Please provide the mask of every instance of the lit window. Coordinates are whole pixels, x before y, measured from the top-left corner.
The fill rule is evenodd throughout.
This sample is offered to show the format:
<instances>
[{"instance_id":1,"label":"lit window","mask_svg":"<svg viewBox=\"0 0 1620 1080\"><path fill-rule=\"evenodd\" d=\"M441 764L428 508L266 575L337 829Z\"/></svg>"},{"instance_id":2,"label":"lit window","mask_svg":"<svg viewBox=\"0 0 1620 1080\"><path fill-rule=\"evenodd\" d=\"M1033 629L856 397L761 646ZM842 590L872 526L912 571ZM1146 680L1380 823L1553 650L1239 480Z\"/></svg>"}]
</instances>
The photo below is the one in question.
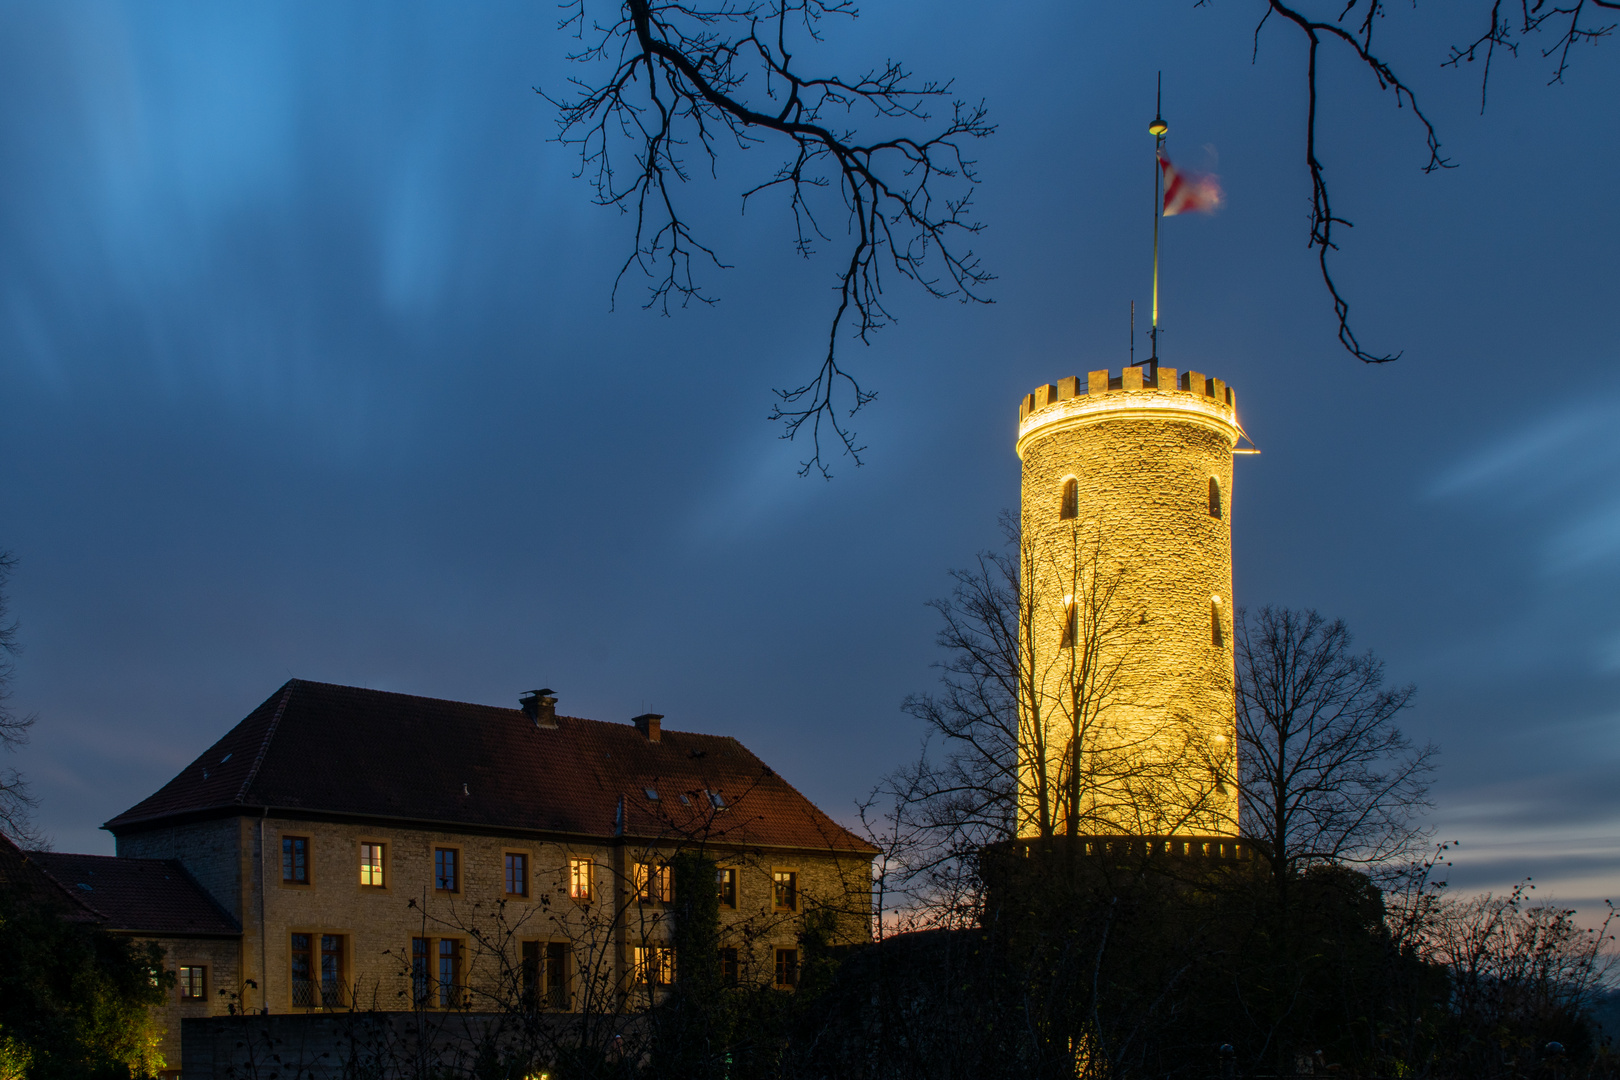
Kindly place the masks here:
<instances>
[{"instance_id":1,"label":"lit window","mask_svg":"<svg viewBox=\"0 0 1620 1080\"><path fill-rule=\"evenodd\" d=\"M640 903L669 903L673 900L672 876L670 867L660 864L638 863L633 866L634 891Z\"/></svg>"},{"instance_id":2,"label":"lit window","mask_svg":"<svg viewBox=\"0 0 1620 1080\"><path fill-rule=\"evenodd\" d=\"M457 993L461 974L461 952L459 942L454 939L445 938L439 940L438 957L438 1003L441 1008L452 1008L458 1003Z\"/></svg>"},{"instance_id":3,"label":"lit window","mask_svg":"<svg viewBox=\"0 0 1620 1080\"><path fill-rule=\"evenodd\" d=\"M183 966L178 969L178 986L180 1001L202 1001L206 999L206 968L201 966Z\"/></svg>"},{"instance_id":4,"label":"lit window","mask_svg":"<svg viewBox=\"0 0 1620 1080\"><path fill-rule=\"evenodd\" d=\"M659 987L672 985L675 979L675 949L665 946L639 946L634 948L634 976L637 983L651 987Z\"/></svg>"},{"instance_id":5,"label":"lit window","mask_svg":"<svg viewBox=\"0 0 1620 1080\"><path fill-rule=\"evenodd\" d=\"M459 852L452 848L436 848L434 853L435 861L435 890L439 892L459 892Z\"/></svg>"},{"instance_id":6,"label":"lit window","mask_svg":"<svg viewBox=\"0 0 1620 1080\"><path fill-rule=\"evenodd\" d=\"M309 842L307 837L291 836L282 836L282 881L287 884L309 884L308 848Z\"/></svg>"},{"instance_id":7,"label":"lit window","mask_svg":"<svg viewBox=\"0 0 1620 1080\"><path fill-rule=\"evenodd\" d=\"M779 949L775 949L775 983L778 987L789 988L797 985L798 977L798 951L794 949Z\"/></svg>"},{"instance_id":8,"label":"lit window","mask_svg":"<svg viewBox=\"0 0 1620 1080\"><path fill-rule=\"evenodd\" d=\"M797 911L797 875L795 871L777 870L773 872L773 899L775 909L779 911Z\"/></svg>"},{"instance_id":9,"label":"lit window","mask_svg":"<svg viewBox=\"0 0 1620 1080\"><path fill-rule=\"evenodd\" d=\"M291 1004L295 1007L312 1007L316 1004L313 972L312 935L304 933L292 933L290 937Z\"/></svg>"},{"instance_id":10,"label":"lit window","mask_svg":"<svg viewBox=\"0 0 1620 1080\"><path fill-rule=\"evenodd\" d=\"M1208 512L1211 517L1222 518L1223 512L1220 483L1217 478L1211 476L1208 487Z\"/></svg>"},{"instance_id":11,"label":"lit window","mask_svg":"<svg viewBox=\"0 0 1620 1080\"><path fill-rule=\"evenodd\" d=\"M322 1004L329 1008L347 1005L347 986L344 976L344 939L341 935L323 934L321 938L321 988Z\"/></svg>"},{"instance_id":12,"label":"lit window","mask_svg":"<svg viewBox=\"0 0 1620 1080\"><path fill-rule=\"evenodd\" d=\"M583 858L571 858L569 862L569 896L576 901L589 902L592 896L592 860Z\"/></svg>"},{"instance_id":13,"label":"lit window","mask_svg":"<svg viewBox=\"0 0 1620 1080\"><path fill-rule=\"evenodd\" d=\"M360 884L365 887L382 887L384 883L384 845L377 843L361 843L360 848Z\"/></svg>"},{"instance_id":14,"label":"lit window","mask_svg":"<svg viewBox=\"0 0 1620 1080\"><path fill-rule=\"evenodd\" d=\"M1213 647L1224 648L1224 632L1221 601L1219 597L1212 597L1210 604L1212 639Z\"/></svg>"},{"instance_id":15,"label":"lit window","mask_svg":"<svg viewBox=\"0 0 1620 1080\"><path fill-rule=\"evenodd\" d=\"M1073 519L1077 517L1078 503L1077 479L1071 476L1063 482L1060 501L1060 519Z\"/></svg>"},{"instance_id":16,"label":"lit window","mask_svg":"<svg viewBox=\"0 0 1620 1080\"><path fill-rule=\"evenodd\" d=\"M716 872L717 890L719 902L722 906L733 909L737 908L737 871L732 868L719 868Z\"/></svg>"}]
</instances>

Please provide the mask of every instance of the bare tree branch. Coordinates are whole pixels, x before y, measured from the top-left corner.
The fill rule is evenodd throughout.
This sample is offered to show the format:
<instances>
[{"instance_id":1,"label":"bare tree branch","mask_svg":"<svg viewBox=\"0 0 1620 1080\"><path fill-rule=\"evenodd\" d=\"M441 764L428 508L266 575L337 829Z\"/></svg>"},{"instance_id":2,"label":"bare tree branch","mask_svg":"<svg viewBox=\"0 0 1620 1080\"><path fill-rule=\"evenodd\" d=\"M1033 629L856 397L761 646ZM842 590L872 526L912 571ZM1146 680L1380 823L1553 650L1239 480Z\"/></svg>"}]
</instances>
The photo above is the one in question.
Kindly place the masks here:
<instances>
[{"instance_id":1,"label":"bare tree branch","mask_svg":"<svg viewBox=\"0 0 1620 1080\"><path fill-rule=\"evenodd\" d=\"M1405 869L1415 844L1428 842L1418 816L1429 807L1427 783L1439 750L1431 744L1416 749L1393 722L1415 695L1413 686L1385 689L1382 661L1350 652L1351 636L1342 621L1329 622L1315 612L1267 607L1255 612L1240 611L1237 625L1238 733L1241 751L1243 828L1271 864L1274 877L1283 882L1315 863L1358 863L1368 867L1393 866Z\"/></svg>"},{"instance_id":2,"label":"bare tree branch","mask_svg":"<svg viewBox=\"0 0 1620 1080\"><path fill-rule=\"evenodd\" d=\"M12 689L16 658L22 647L17 635L18 623L9 619L7 585L17 560L11 552L0 552L0 751L15 752L26 743L36 718L31 715L18 715L8 704ZM0 833L25 846L39 847L43 840L32 824L31 813L37 802L24 778L17 769L0 767Z\"/></svg>"},{"instance_id":3,"label":"bare tree branch","mask_svg":"<svg viewBox=\"0 0 1620 1080\"><path fill-rule=\"evenodd\" d=\"M895 60L855 78L809 75L794 54L799 43L818 41L823 18L858 14L853 0L742 0L695 4L681 0L624 0L610 21L588 21L585 0L569 0L562 26L573 29L584 44L569 58L595 68L597 77L571 80L572 93L549 99L558 109L559 141L576 148L598 203L635 215L634 245L613 287L634 267L651 280L646 308L716 302L699 281L694 263L725 268L717 252L697 238L677 199L677 186L691 179L687 159L696 152L716 175L723 150L783 144L786 158L771 177L743 191L743 204L756 195L782 193L795 223L795 250L808 259L824 244L847 243L824 357L813 378L796 388L779 390L771 418L784 424L783 438L793 439L807 428L812 448L800 471L831 476L824 436L859 465L862 448L847 420L874 397L838 359L839 336L848 323L861 343L893 317L882 300L885 268L934 296L989 303L984 289L993 278L966 244L983 226L971 216L971 192L978 179L964 146L995 131L984 106L952 98L952 83L920 80ZM881 136L864 134L849 118L858 114L887 128ZM841 205L845 218L844 241L823 220ZM929 109L949 101L949 116L936 120Z\"/></svg>"}]
</instances>

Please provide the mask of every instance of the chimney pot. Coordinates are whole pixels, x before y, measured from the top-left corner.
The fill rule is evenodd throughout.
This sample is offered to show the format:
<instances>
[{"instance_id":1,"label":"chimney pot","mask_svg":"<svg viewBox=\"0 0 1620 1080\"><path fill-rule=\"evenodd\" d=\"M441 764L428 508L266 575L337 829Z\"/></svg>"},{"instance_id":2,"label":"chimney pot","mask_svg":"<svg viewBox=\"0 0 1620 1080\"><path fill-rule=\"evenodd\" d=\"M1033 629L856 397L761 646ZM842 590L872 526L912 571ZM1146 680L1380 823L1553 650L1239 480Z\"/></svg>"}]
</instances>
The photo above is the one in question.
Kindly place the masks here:
<instances>
[{"instance_id":1,"label":"chimney pot","mask_svg":"<svg viewBox=\"0 0 1620 1080\"><path fill-rule=\"evenodd\" d=\"M662 714L647 713L634 718L633 722L637 729L651 742L661 742L661 726Z\"/></svg>"},{"instance_id":2,"label":"chimney pot","mask_svg":"<svg viewBox=\"0 0 1620 1080\"><path fill-rule=\"evenodd\" d=\"M547 688L524 693L520 698L520 705L523 711L537 727L550 728L557 728L556 711L557 699L551 689Z\"/></svg>"}]
</instances>

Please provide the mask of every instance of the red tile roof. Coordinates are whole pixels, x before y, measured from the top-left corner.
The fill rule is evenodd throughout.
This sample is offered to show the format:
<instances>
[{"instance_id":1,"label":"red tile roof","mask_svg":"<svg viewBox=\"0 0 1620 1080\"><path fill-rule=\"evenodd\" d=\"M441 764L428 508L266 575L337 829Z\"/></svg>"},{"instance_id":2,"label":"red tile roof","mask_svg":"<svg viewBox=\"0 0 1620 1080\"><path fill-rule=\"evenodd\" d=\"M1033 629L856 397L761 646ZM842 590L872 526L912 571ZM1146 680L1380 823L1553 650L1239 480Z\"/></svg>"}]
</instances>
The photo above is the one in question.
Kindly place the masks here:
<instances>
[{"instance_id":1,"label":"red tile roof","mask_svg":"<svg viewBox=\"0 0 1620 1080\"><path fill-rule=\"evenodd\" d=\"M98 912L104 929L161 936L236 936L241 932L237 924L176 861L34 851L27 856L72 895Z\"/></svg>"},{"instance_id":2,"label":"red tile roof","mask_svg":"<svg viewBox=\"0 0 1620 1080\"><path fill-rule=\"evenodd\" d=\"M538 727L523 711L292 679L163 788L103 826L120 835L172 819L261 808L517 831L650 839L679 837L753 846L868 853L876 849L835 823L734 738L666 730L652 743L633 726L562 716L554 729Z\"/></svg>"}]
</instances>

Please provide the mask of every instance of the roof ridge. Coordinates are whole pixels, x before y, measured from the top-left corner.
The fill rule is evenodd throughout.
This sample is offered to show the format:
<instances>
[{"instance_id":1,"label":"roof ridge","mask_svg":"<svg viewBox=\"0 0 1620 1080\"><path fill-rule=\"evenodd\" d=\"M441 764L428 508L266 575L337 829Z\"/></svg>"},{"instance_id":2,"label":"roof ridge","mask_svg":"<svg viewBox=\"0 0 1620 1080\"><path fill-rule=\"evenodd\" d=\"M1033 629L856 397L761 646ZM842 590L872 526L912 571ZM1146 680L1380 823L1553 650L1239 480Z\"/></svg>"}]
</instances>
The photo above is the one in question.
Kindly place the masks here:
<instances>
[{"instance_id":1,"label":"roof ridge","mask_svg":"<svg viewBox=\"0 0 1620 1080\"><path fill-rule=\"evenodd\" d=\"M301 681L297 679L289 679L280 690L281 699L267 728L255 759L233 801L238 804L244 803L248 791L256 779L283 714L295 684Z\"/></svg>"}]
</instances>

